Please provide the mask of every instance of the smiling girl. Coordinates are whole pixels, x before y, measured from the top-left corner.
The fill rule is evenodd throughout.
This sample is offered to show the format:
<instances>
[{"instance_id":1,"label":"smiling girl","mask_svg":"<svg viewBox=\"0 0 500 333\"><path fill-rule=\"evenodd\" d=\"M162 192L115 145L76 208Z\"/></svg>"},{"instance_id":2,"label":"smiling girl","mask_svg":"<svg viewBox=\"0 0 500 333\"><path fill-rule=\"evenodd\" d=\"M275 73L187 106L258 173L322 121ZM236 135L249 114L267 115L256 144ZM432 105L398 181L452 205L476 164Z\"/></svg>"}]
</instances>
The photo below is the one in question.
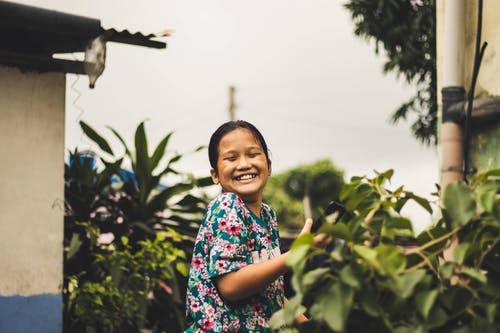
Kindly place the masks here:
<instances>
[{"instance_id":1,"label":"smiling girl","mask_svg":"<svg viewBox=\"0 0 500 333\"><path fill-rule=\"evenodd\" d=\"M209 145L210 174L215 184L220 184L223 192L210 203L199 230L195 243L187 291L187 316L191 326L185 332L272 332L268 327L268 322L273 313L282 308L284 303L283 282L282 276L286 269L285 259L288 253L280 254L278 228L275 213L268 205L262 202L262 192L271 173L271 164L266 143L261 133L251 124L242 120L228 122L220 126L212 135ZM313 221L307 220L302 232L309 232Z\"/></svg>"}]
</instances>

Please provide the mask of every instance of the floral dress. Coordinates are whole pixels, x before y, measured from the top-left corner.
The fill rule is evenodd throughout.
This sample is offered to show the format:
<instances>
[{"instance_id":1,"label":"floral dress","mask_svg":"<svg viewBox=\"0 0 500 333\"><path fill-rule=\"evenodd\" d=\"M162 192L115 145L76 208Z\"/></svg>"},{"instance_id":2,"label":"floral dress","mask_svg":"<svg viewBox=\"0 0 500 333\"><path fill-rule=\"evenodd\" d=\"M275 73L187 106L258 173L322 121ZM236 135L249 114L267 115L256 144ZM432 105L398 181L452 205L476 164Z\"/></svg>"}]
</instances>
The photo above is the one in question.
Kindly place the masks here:
<instances>
[{"instance_id":1,"label":"floral dress","mask_svg":"<svg viewBox=\"0 0 500 333\"><path fill-rule=\"evenodd\" d=\"M233 193L223 193L210 203L197 235L190 271L187 292L187 317L191 326L184 332L272 332L268 327L268 322L273 313L282 308L283 304L283 277L278 278L262 292L246 299L230 303L223 300L213 282L213 278L239 269L247 265L267 260L280 254L279 245L279 238L275 213L268 205L262 204L260 218L251 212L245 205L239 196Z\"/></svg>"}]
</instances>

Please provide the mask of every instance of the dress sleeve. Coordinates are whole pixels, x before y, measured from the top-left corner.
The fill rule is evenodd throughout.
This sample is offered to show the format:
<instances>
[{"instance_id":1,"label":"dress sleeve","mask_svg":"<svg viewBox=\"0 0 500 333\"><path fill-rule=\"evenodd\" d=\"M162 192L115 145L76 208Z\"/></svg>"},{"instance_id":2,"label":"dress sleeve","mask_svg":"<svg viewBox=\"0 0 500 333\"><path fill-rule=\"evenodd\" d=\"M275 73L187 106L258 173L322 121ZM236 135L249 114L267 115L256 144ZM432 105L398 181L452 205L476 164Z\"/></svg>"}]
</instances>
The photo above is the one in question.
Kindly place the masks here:
<instances>
[{"instance_id":1,"label":"dress sleeve","mask_svg":"<svg viewBox=\"0 0 500 333\"><path fill-rule=\"evenodd\" d=\"M245 222L245 218L243 215L242 204L236 195L232 194L224 194L219 199L217 203L212 207L210 216L208 221L211 227L213 238L209 248L208 273L210 278L216 277L230 272L238 270L250 263L251 256L247 253L247 243L249 232Z\"/></svg>"}]
</instances>

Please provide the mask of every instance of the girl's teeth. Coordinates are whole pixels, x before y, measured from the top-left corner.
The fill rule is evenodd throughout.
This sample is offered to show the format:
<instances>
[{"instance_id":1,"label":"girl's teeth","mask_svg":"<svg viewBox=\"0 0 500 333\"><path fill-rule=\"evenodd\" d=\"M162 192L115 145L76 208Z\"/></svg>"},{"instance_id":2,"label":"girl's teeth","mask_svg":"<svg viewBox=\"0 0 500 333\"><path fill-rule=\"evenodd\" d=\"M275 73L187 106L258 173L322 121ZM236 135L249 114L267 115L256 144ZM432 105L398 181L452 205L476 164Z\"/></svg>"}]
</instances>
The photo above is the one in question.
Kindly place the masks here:
<instances>
[{"instance_id":1,"label":"girl's teeth","mask_svg":"<svg viewBox=\"0 0 500 333\"><path fill-rule=\"evenodd\" d=\"M254 178L254 175L244 175L237 178L240 180L245 180L249 179Z\"/></svg>"}]
</instances>

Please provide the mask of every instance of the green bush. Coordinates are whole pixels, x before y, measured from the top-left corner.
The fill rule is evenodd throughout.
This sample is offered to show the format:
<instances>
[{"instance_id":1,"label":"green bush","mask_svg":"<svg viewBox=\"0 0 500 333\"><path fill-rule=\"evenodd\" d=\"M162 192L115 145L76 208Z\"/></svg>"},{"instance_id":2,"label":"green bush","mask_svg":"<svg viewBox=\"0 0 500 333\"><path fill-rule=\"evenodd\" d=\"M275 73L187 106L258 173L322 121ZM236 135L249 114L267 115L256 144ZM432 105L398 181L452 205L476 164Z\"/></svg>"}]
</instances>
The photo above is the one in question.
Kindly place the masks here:
<instances>
[{"instance_id":1,"label":"green bush","mask_svg":"<svg viewBox=\"0 0 500 333\"><path fill-rule=\"evenodd\" d=\"M135 135L135 149L128 148L123 139L115 130L110 129L123 145L125 156L116 156L108 142L90 126L82 122L81 126L85 134L100 147L100 153L82 153L76 150L70 154L70 162L65 167L65 228L64 285L63 289L64 305L64 330L68 332L82 331L109 332L135 332L145 327L156 332L177 332L185 329L184 306L186 276L195 234L207 204L207 198L194 195L191 190L212 184L209 178L198 179L173 169L183 155L166 150L171 133L163 138L150 156L143 122L138 126ZM167 176L173 176L178 181L167 186L159 182ZM132 171L128 172L120 168L125 160L130 163Z\"/></svg>"},{"instance_id":2,"label":"green bush","mask_svg":"<svg viewBox=\"0 0 500 333\"><path fill-rule=\"evenodd\" d=\"M334 244L325 250L311 246L312 234L301 236L293 243L291 255L286 259L293 271L292 283L296 294L283 309L274 315L271 322L273 326L283 332L500 332L499 294L500 290L500 170L495 170L477 176L467 184L460 182L449 185L442 196L439 221L432 227L414 238L411 221L400 215L401 208L410 200L414 200L430 212L431 206L428 201L400 188L387 190L384 185L392 177L392 170L379 174L373 178L355 177L344 188L340 197L348 212L336 224L327 223L319 231L336 237ZM441 262L440 257L443 251L456 236L459 240L454 262ZM298 326L293 323L294 318L303 313L309 314L311 321Z\"/></svg>"},{"instance_id":3,"label":"green bush","mask_svg":"<svg viewBox=\"0 0 500 333\"><path fill-rule=\"evenodd\" d=\"M166 240L166 234L159 232L154 240L139 241L137 250L133 251L126 237L122 237L117 248L118 243L101 246L102 252L95 255L95 259L92 265L94 272L101 278L97 281L82 280L77 276L69 276L69 297L66 306L68 312L72 314L70 330L82 332L135 332L146 326L148 310L151 306L150 302L155 299L153 293L160 287L174 300L181 300L177 285L166 285L166 283L176 283L174 267L185 276L187 274L186 259L185 253ZM170 310L162 314L169 323L175 323L184 316L176 306L172 306ZM88 230L97 236L99 230L87 225Z\"/></svg>"}]
</instances>

